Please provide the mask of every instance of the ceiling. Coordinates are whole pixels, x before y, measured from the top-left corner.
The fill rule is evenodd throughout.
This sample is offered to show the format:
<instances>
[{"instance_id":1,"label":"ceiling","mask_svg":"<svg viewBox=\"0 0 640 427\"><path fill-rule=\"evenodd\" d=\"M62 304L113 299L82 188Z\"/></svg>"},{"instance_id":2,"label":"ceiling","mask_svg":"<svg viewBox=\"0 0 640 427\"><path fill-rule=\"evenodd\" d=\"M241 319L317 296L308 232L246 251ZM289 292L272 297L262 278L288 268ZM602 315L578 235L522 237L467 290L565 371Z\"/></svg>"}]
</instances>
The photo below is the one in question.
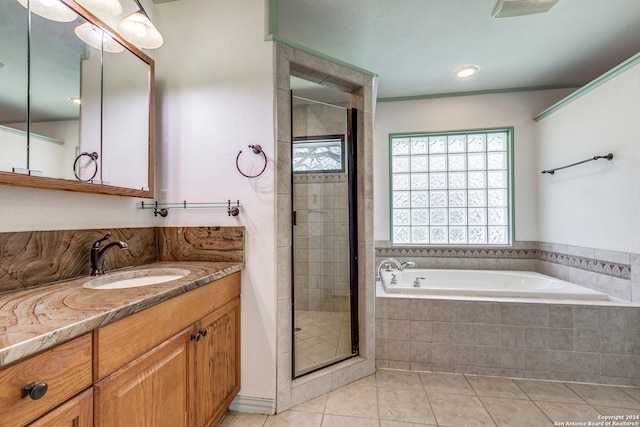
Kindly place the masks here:
<instances>
[{"instance_id":1,"label":"ceiling","mask_svg":"<svg viewBox=\"0 0 640 427\"><path fill-rule=\"evenodd\" d=\"M277 36L379 75L378 99L527 88L576 87L587 83L640 51L640 5L637 0L561 0L547 13L516 17L494 19L491 15L498 0L279 0ZM454 71L464 65L476 65L480 70L473 76L463 80L455 76Z\"/></svg>"}]
</instances>

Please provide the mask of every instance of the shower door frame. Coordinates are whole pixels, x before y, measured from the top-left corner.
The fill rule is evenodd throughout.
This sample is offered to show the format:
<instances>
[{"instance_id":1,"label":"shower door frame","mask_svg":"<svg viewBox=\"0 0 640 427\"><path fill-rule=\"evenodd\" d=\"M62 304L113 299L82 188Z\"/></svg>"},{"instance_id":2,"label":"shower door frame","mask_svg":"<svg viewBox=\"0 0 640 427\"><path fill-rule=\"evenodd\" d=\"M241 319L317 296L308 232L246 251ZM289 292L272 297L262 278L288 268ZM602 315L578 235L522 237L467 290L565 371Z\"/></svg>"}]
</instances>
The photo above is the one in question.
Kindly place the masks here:
<instances>
[{"instance_id":1,"label":"shower door frame","mask_svg":"<svg viewBox=\"0 0 640 427\"><path fill-rule=\"evenodd\" d=\"M292 332L291 337L292 354L291 361L291 380L296 379L359 355L359 324L358 283L358 223L357 182L357 120L358 112L356 108L346 108L347 124L344 152L346 159L344 163L347 170L347 184L349 244L349 300L351 339L351 353L342 357L316 367L296 376L295 302L295 276L294 272L295 264L295 239L292 239L291 250L291 328ZM294 184L293 179L294 173L292 169L290 174L291 184L291 208L292 216L291 231L293 237L296 224L294 204ZM290 91L291 123L291 143L293 146L293 91ZM289 164L293 164L293 157Z\"/></svg>"}]
</instances>

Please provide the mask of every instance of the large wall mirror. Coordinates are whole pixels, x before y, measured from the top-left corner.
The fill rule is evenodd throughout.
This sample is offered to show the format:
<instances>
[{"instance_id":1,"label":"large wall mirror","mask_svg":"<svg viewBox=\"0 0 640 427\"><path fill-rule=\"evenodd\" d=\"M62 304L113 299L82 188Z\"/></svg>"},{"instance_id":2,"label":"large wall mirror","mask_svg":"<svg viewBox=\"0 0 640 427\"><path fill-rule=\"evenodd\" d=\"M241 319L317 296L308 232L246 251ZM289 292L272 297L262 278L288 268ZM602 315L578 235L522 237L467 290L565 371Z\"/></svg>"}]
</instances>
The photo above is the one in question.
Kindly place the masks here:
<instances>
[{"instance_id":1,"label":"large wall mirror","mask_svg":"<svg viewBox=\"0 0 640 427\"><path fill-rule=\"evenodd\" d=\"M122 39L100 20L71 0L59 1L59 15L45 17L37 8L38 2L23 0L0 0L0 184L140 197L153 197L154 63L152 59Z\"/></svg>"}]
</instances>

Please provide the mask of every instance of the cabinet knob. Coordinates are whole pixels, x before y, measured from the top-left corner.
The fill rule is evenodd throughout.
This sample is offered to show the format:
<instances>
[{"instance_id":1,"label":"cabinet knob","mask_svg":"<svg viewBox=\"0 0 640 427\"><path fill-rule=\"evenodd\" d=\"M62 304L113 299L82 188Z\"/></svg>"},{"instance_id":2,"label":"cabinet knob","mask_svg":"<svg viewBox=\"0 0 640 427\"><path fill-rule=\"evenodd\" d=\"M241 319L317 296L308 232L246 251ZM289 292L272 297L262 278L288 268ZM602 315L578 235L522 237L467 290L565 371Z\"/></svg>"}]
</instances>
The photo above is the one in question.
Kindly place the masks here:
<instances>
[{"instance_id":1,"label":"cabinet knob","mask_svg":"<svg viewBox=\"0 0 640 427\"><path fill-rule=\"evenodd\" d=\"M22 392L22 398L29 396L33 400L37 400L43 397L46 393L48 389L48 385L44 382L37 384L33 382L23 387Z\"/></svg>"},{"instance_id":2,"label":"cabinet knob","mask_svg":"<svg viewBox=\"0 0 640 427\"><path fill-rule=\"evenodd\" d=\"M193 341L199 341L202 335L200 332L195 333L197 334L191 334L190 339Z\"/></svg>"},{"instance_id":3,"label":"cabinet knob","mask_svg":"<svg viewBox=\"0 0 640 427\"><path fill-rule=\"evenodd\" d=\"M198 333L200 333L202 337L206 337L207 333L207 330L206 329L198 331Z\"/></svg>"}]
</instances>

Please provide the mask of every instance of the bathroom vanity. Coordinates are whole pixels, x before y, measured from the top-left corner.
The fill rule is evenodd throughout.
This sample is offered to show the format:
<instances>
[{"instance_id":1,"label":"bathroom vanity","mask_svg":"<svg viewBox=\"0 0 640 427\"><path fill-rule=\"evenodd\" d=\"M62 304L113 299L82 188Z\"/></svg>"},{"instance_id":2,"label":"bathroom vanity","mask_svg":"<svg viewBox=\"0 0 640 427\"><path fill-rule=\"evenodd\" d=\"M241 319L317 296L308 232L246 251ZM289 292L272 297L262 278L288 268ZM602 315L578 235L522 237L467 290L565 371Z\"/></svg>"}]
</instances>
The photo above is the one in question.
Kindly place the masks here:
<instances>
[{"instance_id":1,"label":"bathroom vanity","mask_svg":"<svg viewBox=\"0 0 640 427\"><path fill-rule=\"evenodd\" d=\"M220 262L160 262L152 264L153 268L182 268L192 272L183 278L159 284L123 289L90 289L83 287L87 277L35 288L0 294L0 318L9 319L9 325L2 325L3 335L0 339L0 425L5 426L93 426L213 426L222 418L240 386L240 263Z\"/></svg>"}]
</instances>

